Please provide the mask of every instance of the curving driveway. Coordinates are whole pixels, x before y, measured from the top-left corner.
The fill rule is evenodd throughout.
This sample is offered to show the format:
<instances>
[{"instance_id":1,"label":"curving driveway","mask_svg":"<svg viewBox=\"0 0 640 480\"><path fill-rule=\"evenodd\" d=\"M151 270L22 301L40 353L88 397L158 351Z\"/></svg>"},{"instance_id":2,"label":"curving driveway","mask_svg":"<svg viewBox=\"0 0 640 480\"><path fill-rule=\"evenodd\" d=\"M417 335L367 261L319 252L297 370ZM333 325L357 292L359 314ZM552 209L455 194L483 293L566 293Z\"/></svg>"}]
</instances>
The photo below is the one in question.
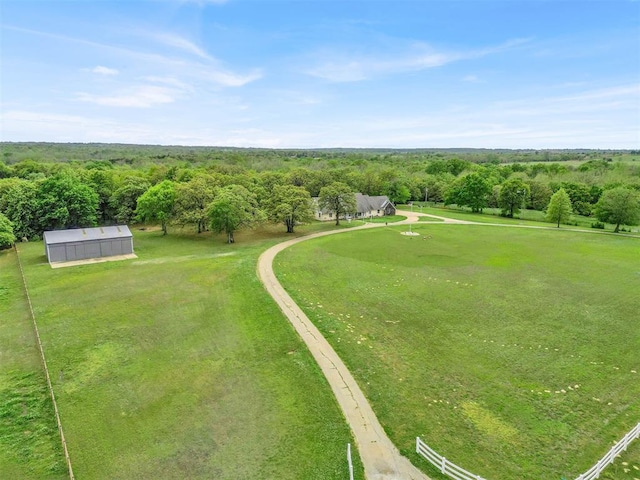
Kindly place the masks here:
<instances>
[{"instance_id":1,"label":"curving driveway","mask_svg":"<svg viewBox=\"0 0 640 480\"><path fill-rule=\"evenodd\" d=\"M384 224L367 224L346 230L323 232L283 242L265 251L258 260L257 271L260 280L306 344L328 381L353 433L364 468L366 480L430 480L427 476L411 464L409 460L401 455L398 450L389 439L360 388L345 365L324 337L287 293L278 281L273 271L272 264L275 257L278 253L294 244L314 238L365 229L384 227ZM393 223L395 225L417 221L424 214L398 211L398 214L408 216L406 221ZM450 223L468 223L466 222L436 217Z\"/></svg>"}]
</instances>

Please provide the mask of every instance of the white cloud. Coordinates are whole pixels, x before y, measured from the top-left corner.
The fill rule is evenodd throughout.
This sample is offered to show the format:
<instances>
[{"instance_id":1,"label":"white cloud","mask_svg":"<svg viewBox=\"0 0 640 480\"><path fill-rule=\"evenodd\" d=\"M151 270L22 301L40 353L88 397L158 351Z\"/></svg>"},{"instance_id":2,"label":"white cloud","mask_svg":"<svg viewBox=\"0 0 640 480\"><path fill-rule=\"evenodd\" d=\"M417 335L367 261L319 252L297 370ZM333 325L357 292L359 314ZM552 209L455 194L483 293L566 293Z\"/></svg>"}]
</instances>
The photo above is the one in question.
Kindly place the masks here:
<instances>
[{"instance_id":1,"label":"white cloud","mask_svg":"<svg viewBox=\"0 0 640 480\"><path fill-rule=\"evenodd\" d=\"M468 75L462 78L463 81L473 83L477 83L480 81L479 78L475 75Z\"/></svg>"},{"instance_id":2,"label":"white cloud","mask_svg":"<svg viewBox=\"0 0 640 480\"><path fill-rule=\"evenodd\" d=\"M263 76L262 72L260 70L256 70L246 75L242 75L226 71L207 68L202 70L200 77L205 80L209 80L226 87L240 87L259 79Z\"/></svg>"},{"instance_id":3,"label":"white cloud","mask_svg":"<svg viewBox=\"0 0 640 480\"><path fill-rule=\"evenodd\" d=\"M376 76L389 75L438 67L454 62L482 57L508 50L529 41L529 39L514 39L497 46L478 50L462 51L437 51L424 43L416 43L406 48L404 52L395 52L384 57L367 55L345 55L344 53L324 52L318 55L329 59L322 61L319 65L306 69L304 73L334 82L352 82L366 80Z\"/></svg>"},{"instance_id":4,"label":"white cloud","mask_svg":"<svg viewBox=\"0 0 640 480\"><path fill-rule=\"evenodd\" d=\"M79 92L76 97L77 100L85 102L93 103L104 106L119 107L146 108L160 104L165 104L174 102L178 96L178 92L174 89L152 85L147 85L130 88L125 91L115 95L97 95L84 92Z\"/></svg>"},{"instance_id":5,"label":"white cloud","mask_svg":"<svg viewBox=\"0 0 640 480\"><path fill-rule=\"evenodd\" d=\"M210 60L212 59L205 51L194 43L180 36L169 33L155 34L156 33L149 35L162 44L172 47L191 53L199 57Z\"/></svg>"},{"instance_id":6,"label":"white cloud","mask_svg":"<svg viewBox=\"0 0 640 480\"><path fill-rule=\"evenodd\" d=\"M97 74L111 76L118 75L119 71L116 69L111 68L99 65L99 66L94 67L91 71Z\"/></svg>"}]
</instances>

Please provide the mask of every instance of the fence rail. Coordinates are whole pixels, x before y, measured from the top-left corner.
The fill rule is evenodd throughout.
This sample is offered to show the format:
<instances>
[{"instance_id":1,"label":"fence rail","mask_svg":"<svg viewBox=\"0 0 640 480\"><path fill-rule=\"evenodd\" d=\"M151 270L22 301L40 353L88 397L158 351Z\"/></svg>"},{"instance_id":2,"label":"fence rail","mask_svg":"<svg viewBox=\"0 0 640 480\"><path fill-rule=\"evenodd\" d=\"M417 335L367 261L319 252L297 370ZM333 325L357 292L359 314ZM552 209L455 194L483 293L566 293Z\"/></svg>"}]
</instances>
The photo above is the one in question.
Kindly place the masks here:
<instances>
[{"instance_id":1,"label":"fence rail","mask_svg":"<svg viewBox=\"0 0 640 480\"><path fill-rule=\"evenodd\" d=\"M420 439L420 437L416 437L416 452L422 456L444 474L456 480L485 480L480 476L472 473L454 464L436 452ZM633 440L640 438L640 423L639 423L618 442L590 469L586 472L580 475L576 480L592 480L597 479L605 468L614 461L616 457L626 450Z\"/></svg>"},{"instance_id":2,"label":"fence rail","mask_svg":"<svg viewBox=\"0 0 640 480\"><path fill-rule=\"evenodd\" d=\"M17 246L14 246L22 279L34 330L37 343L41 359L50 396L52 401L56 423L60 437L70 480L74 480L74 476L70 458L65 438L54 392L40 336L28 289Z\"/></svg>"},{"instance_id":3,"label":"fence rail","mask_svg":"<svg viewBox=\"0 0 640 480\"><path fill-rule=\"evenodd\" d=\"M426 444L418 437L416 439L416 452L421 455L437 468L444 474L449 476L457 480L484 480L481 476L473 474L451 462L436 452Z\"/></svg>"},{"instance_id":4,"label":"fence rail","mask_svg":"<svg viewBox=\"0 0 640 480\"><path fill-rule=\"evenodd\" d=\"M639 423L630 431L617 443L590 469L586 472L580 475L576 480L592 480L598 478L601 472L621 453L626 450L630 443L634 440L640 437L640 423Z\"/></svg>"}]
</instances>

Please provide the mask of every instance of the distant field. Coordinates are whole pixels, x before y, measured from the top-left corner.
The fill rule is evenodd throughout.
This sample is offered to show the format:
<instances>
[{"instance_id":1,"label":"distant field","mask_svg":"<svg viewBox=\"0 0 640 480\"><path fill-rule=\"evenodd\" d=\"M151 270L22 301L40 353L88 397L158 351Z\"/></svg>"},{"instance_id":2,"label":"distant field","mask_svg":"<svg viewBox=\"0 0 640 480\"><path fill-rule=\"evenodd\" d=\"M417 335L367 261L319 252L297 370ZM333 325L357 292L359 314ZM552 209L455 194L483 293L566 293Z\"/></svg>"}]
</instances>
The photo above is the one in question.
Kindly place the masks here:
<instances>
[{"instance_id":1,"label":"distant field","mask_svg":"<svg viewBox=\"0 0 640 480\"><path fill-rule=\"evenodd\" d=\"M348 479L346 445L354 442L329 388L313 360L259 282L255 272L258 253L285 236L282 227L251 234L238 234L236 245L225 245L223 237L172 233L163 238L159 232L135 232L135 249L140 259L52 270L46 263L40 242L19 245L49 364L77 479ZM357 478L363 478L360 463L356 463ZM328 228L316 223L310 229Z\"/></svg>"},{"instance_id":2,"label":"distant field","mask_svg":"<svg viewBox=\"0 0 640 480\"><path fill-rule=\"evenodd\" d=\"M489 480L573 479L593 465L620 438L640 420L640 295L640 239L609 235L594 235L565 231L434 224L415 224L419 237L401 236L401 227L350 233L308 241L283 251L276 259L275 268L282 283L325 335L354 374L396 446L434 479L444 478L413 452L413 442L418 435L448 459ZM640 442L636 444L600 478L623 480L640 479Z\"/></svg>"},{"instance_id":3,"label":"distant field","mask_svg":"<svg viewBox=\"0 0 640 480\"><path fill-rule=\"evenodd\" d=\"M500 216L501 209L491 208L485 208L482 213L473 213L468 209L455 206L424 206L415 201L414 206L415 211L457 219L466 220L482 223L494 223L528 225L534 225L554 227L555 225L545 221L545 216L544 212L524 209L513 218L504 217ZM570 229L591 229L596 232L601 231L613 232L615 226L611 224L605 224L605 230L596 229L592 229L591 224L598 222L596 218L582 216L580 215L572 215L571 220L571 224L561 224L561 228ZM635 234L640 232L640 226L625 226L626 229ZM411 207L402 205L398 207L403 210L407 210Z\"/></svg>"}]
</instances>

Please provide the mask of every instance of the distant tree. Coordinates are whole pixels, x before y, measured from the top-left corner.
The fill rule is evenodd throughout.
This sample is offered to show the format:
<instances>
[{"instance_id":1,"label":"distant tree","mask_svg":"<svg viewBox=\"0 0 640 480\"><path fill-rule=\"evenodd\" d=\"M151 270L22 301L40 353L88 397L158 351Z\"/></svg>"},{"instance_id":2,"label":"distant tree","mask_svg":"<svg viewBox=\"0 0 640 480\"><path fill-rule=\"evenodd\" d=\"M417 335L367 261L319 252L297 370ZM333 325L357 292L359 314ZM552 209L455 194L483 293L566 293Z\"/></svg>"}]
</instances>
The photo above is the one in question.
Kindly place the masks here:
<instances>
[{"instance_id":1,"label":"distant tree","mask_svg":"<svg viewBox=\"0 0 640 480\"><path fill-rule=\"evenodd\" d=\"M173 181L165 180L160 183L151 187L143 194L138 199L136 213L139 219L143 221L160 221L162 227L163 235L167 235L167 224L171 218L173 211L175 200L175 187Z\"/></svg>"},{"instance_id":2,"label":"distant tree","mask_svg":"<svg viewBox=\"0 0 640 480\"><path fill-rule=\"evenodd\" d=\"M511 178L503 183L500 190L498 199L499 207L501 208L503 216L511 217L515 214L519 213L521 208L529 195L529 186L519 178Z\"/></svg>"},{"instance_id":3,"label":"distant tree","mask_svg":"<svg viewBox=\"0 0 640 480\"><path fill-rule=\"evenodd\" d=\"M225 232L227 235L227 243L234 243L234 232L244 228L250 228L263 221L265 217L262 211L258 209L256 197L244 187L240 185L229 185L218 190L215 198L208 208L207 213L210 223L210 227L213 232L220 233Z\"/></svg>"},{"instance_id":4,"label":"distant tree","mask_svg":"<svg viewBox=\"0 0 640 480\"><path fill-rule=\"evenodd\" d=\"M318 204L321 210L335 214L336 218L336 225L339 225L340 216L356 212L356 200L355 195L349 186L340 182L335 182L320 189Z\"/></svg>"},{"instance_id":5,"label":"distant tree","mask_svg":"<svg viewBox=\"0 0 640 480\"><path fill-rule=\"evenodd\" d=\"M13 170L9 167L1 160L0 161L0 179L7 178L11 177L13 174Z\"/></svg>"},{"instance_id":6,"label":"distant tree","mask_svg":"<svg viewBox=\"0 0 640 480\"><path fill-rule=\"evenodd\" d=\"M529 186L529 194L526 205L526 208L536 210L543 210L548 204L553 192L546 184L535 180L531 180L528 182Z\"/></svg>"},{"instance_id":7,"label":"distant tree","mask_svg":"<svg viewBox=\"0 0 640 480\"><path fill-rule=\"evenodd\" d=\"M4 214L0 213L0 249L11 247L15 242L16 238L14 234L13 227L12 223L9 220Z\"/></svg>"},{"instance_id":8,"label":"distant tree","mask_svg":"<svg viewBox=\"0 0 640 480\"><path fill-rule=\"evenodd\" d=\"M114 213L114 217L117 222L123 224L127 224L134 221L138 198L150 188L150 183L142 177L132 176L125 179L123 184L114 191L109 200L109 204Z\"/></svg>"},{"instance_id":9,"label":"distant tree","mask_svg":"<svg viewBox=\"0 0 640 480\"><path fill-rule=\"evenodd\" d=\"M548 222L556 223L559 229L560 223L565 223L569 221L572 212L571 201L566 191L562 188L552 195L547 207L546 218Z\"/></svg>"},{"instance_id":10,"label":"distant tree","mask_svg":"<svg viewBox=\"0 0 640 480\"><path fill-rule=\"evenodd\" d=\"M197 232L200 233L206 230L207 222L207 209L210 204L215 198L215 187L211 177L199 175L192 178L188 183L176 184L176 196L174 208L174 222L181 225L190 224L196 225Z\"/></svg>"},{"instance_id":11,"label":"distant tree","mask_svg":"<svg viewBox=\"0 0 640 480\"><path fill-rule=\"evenodd\" d=\"M99 200L97 195L90 186L83 183L72 173L64 171L41 182L38 187L36 195L37 209L40 231L64 228L96 226L97 221L97 213Z\"/></svg>"},{"instance_id":12,"label":"distant tree","mask_svg":"<svg viewBox=\"0 0 640 480\"><path fill-rule=\"evenodd\" d=\"M633 190L622 187L619 187L604 191L595 207L595 212L597 217L600 221L615 224L614 233L619 232L620 225L637 225L640 215L640 194Z\"/></svg>"},{"instance_id":13,"label":"distant tree","mask_svg":"<svg viewBox=\"0 0 640 480\"><path fill-rule=\"evenodd\" d=\"M398 180L394 180L388 184L383 193L388 196L390 201L395 204L405 204L411 197L411 193L407 185Z\"/></svg>"},{"instance_id":14,"label":"distant tree","mask_svg":"<svg viewBox=\"0 0 640 480\"><path fill-rule=\"evenodd\" d=\"M569 182L563 182L559 185L565 189L570 198L572 205L572 211L580 215L589 216L591 213L593 206L591 202L592 197L592 193L589 186L583 183Z\"/></svg>"},{"instance_id":15,"label":"distant tree","mask_svg":"<svg viewBox=\"0 0 640 480\"><path fill-rule=\"evenodd\" d=\"M110 203L110 199L115 189L115 184L112 171L105 167L98 167L94 168L91 168L88 173L88 184L96 193L98 197L98 210L101 223L108 223L112 221L114 217L114 212Z\"/></svg>"},{"instance_id":16,"label":"distant tree","mask_svg":"<svg viewBox=\"0 0 640 480\"><path fill-rule=\"evenodd\" d=\"M29 239L38 238L41 232L39 225L37 194L37 187L35 183L27 180L15 178L6 181L7 188L0 195L0 209L12 223L14 234L19 238L27 238Z\"/></svg>"},{"instance_id":17,"label":"distant tree","mask_svg":"<svg viewBox=\"0 0 640 480\"><path fill-rule=\"evenodd\" d=\"M287 229L287 233L293 233L295 225L298 223L310 221L313 217L312 201L309 192L302 187L297 187L293 185L275 185L273 189L270 197L265 204L266 215L271 221L276 223L283 222Z\"/></svg>"},{"instance_id":18,"label":"distant tree","mask_svg":"<svg viewBox=\"0 0 640 480\"><path fill-rule=\"evenodd\" d=\"M492 193L492 185L481 175L477 173L472 173L456 180L449 188L444 199L446 204L455 204L461 206L467 206L471 208L473 212L477 213L482 211L487 205L488 196Z\"/></svg>"}]
</instances>

